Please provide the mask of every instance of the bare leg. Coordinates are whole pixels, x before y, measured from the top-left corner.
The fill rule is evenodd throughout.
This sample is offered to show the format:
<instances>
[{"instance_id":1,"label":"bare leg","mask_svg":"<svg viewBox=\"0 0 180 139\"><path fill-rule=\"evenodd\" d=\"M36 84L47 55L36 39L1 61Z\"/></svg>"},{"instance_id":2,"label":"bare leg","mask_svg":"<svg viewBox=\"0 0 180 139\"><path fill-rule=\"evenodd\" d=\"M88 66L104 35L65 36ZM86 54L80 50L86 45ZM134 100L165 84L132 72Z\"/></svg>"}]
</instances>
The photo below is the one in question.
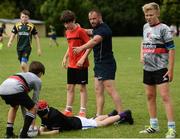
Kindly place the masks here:
<instances>
[{"instance_id":1,"label":"bare leg","mask_svg":"<svg viewBox=\"0 0 180 139\"><path fill-rule=\"evenodd\" d=\"M24 72L28 72L28 64L24 62L21 62L21 71Z\"/></svg>"},{"instance_id":2,"label":"bare leg","mask_svg":"<svg viewBox=\"0 0 180 139\"><path fill-rule=\"evenodd\" d=\"M17 107L10 107L8 114L8 117L7 122L10 123L14 123L16 116L17 111L19 107L20 106L15 106Z\"/></svg>"},{"instance_id":3,"label":"bare leg","mask_svg":"<svg viewBox=\"0 0 180 139\"><path fill-rule=\"evenodd\" d=\"M7 138L12 137L14 136L13 129L13 127L16 116L17 111L19 106L18 105L14 107L10 107L9 111L8 112L7 124L6 133Z\"/></svg>"},{"instance_id":4,"label":"bare leg","mask_svg":"<svg viewBox=\"0 0 180 139\"><path fill-rule=\"evenodd\" d=\"M86 85L81 85L80 94L80 99L81 103L80 101L80 108L81 106L80 111L86 112L87 102L87 92Z\"/></svg>"},{"instance_id":5,"label":"bare leg","mask_svg":"<svg viewBox=\"0 0 180 139\"><path fill-rule=\"evenodd\" d=\"M69 106L72 106L74 101L74 93L75 85L71 84L68 84L67 87L67 98L66 109L71 111L73 110L71 108L71 110L67 107Z\"/></svg>"},{"instance_id":6,"label":"bare leg","mask_svg":"<svg viewBox=\"0 0 180 139\"><path fill-rule=\"evenodd\" d=\"M57 47L59 46L59 45L56 39L53 40Z\"/></svg>"},{"instance_id":7,"label":"bare leg","mask_svg":"<svg viewBox=\"0 0 180 139\"><path fill-rule=\"evenodd\" d=\"M156 86L152 85L154 86L149 85L145 85L145 89L147 97L147 101L148 111L151 119L152 118L156 118L157 117L156 113L157 115L156 100Z\"/></svg>"},{"instance_id":8,"label":"bare leg","mask_svg":"<svg viewBox=\"0 0 180 139\"><path fill-rule=\"evenodd\" d=\"M100 121L95 119L97 123L97 125L98 127L111 125L112 124L119 120L120 118L120 116L118 115L114 116L112 116L108 117L103 120Z\"/></svg>"},{"instance_id":9,"label":"bare leg","mask_svg":"<svg viewBox=\"0 0 180 139\"><path fill-rule=\"evenodd\" d=\"M174 121L173 114L173 108L170 96L169 85L168 83L162 83L164 84L158 85L159 91L160 89L160 94L161 96L165 107L167 118L169 122Z\"/></svg>"},{"instance_id":10,"label":"bare leg","mask_svg":"<svg viewBox=\"0 0 180 139\"><path fill-rule=\"evenodd\" d=\"M50 43L49 44L51 48L53 45L53 41L51 37L50 39Z\"/></svg>"},{"instance_id":11,"label":"bare leg","mask_svg":"<svg viewBox=\"0 0 180 139\"><path fill-rule=\"evenodd\" d=\"M115 87L115 83L114 80L105 80L103 83L105 87L105 88L108 92L108 93L111 97L115 105L115 107L118 112L118 113L122 112L122 105L120 97Z\"/></svg>"},{"instance_id":12,"label":"bare leg","mask_svg":"<svg viewBox=\"0 0 180 139\"><path fill-rule=\"evenodd\" d=\"M96 121L101 121L107 118L109 116L107 115L101 115L95 118Z\"/></svg>"},{"instance_id":13,"label":"bare leg","mask_svg":"<svg viewBox=\"0 0 180 139\"><path fill-rule=\"evenodd\" d=\"M102 81L99 81L96 77L95 79L95 85L96 99L96 103L97 113L95 114L100 115L102 115L103 111L104 103L105 99L104 101L104 87Z\"/></svg>"}]
</instances>

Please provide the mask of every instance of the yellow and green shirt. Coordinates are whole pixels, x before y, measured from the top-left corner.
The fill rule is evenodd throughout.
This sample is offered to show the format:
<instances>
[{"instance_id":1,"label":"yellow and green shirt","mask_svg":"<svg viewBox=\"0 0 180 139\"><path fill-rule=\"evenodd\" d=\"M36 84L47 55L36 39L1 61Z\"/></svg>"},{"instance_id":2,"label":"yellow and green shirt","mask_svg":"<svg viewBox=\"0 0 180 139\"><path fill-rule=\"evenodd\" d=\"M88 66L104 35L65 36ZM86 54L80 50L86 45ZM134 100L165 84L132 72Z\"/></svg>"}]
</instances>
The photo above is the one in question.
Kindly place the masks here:
<instances>
[{"instance_id":1,"label":"yellow and green shirt","mask_svg":"<svg viewBox=\"0 0 180 139\"><path fill-rule=\"evenodd\" d=\"M29 23L24 24L20 22L19 22L15 24L12 30L12 33L17 34L17 50L20 51L25 49L31 47L32 37L32 35L36 35L38 33L34 25L35 24Z\"/></svg>"}]
</instances>

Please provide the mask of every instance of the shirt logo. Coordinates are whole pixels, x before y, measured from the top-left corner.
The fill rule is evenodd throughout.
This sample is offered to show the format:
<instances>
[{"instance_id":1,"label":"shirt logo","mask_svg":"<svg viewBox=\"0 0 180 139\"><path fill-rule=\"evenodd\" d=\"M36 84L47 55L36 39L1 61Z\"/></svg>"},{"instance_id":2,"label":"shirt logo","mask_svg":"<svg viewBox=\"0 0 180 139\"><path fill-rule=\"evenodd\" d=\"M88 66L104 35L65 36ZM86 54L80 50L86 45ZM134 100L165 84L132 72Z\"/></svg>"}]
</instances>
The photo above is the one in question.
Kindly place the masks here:
<instances>
[{"instance_id":1,"label":"shirt logo","mask_svg":"<svg viewBox=\"0 0 180 139\"><path fill-rule=\"evenodd\" d=\"M81 83L85 83L86 81L87 80L83 80L82 82L81 80Z\"/></svg>"},{"instance_id":2,"label":"shirt logo","mask_svg":"<svg viewBox=\"0 0 180 139\"><path fill-rule=\"evenodd\" d=\"M29 36L29 32L19 32L18 34L20 35Z\"/></svg>"}]
</instances>

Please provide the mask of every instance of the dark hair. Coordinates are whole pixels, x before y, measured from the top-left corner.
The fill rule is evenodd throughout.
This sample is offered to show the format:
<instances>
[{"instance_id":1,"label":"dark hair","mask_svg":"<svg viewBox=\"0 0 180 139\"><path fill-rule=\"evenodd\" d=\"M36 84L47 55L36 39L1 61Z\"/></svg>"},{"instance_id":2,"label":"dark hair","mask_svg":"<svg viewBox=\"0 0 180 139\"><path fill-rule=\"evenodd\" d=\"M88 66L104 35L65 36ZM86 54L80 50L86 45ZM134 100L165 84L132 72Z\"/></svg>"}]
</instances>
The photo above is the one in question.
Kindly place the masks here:
<instances>
[{"instance_id":1,"label":"dark hair","mask_svg":"<svg viewBox=\"0 0 180 139\"><path fill-rule=\"evenodd\" d=\"M24 9L25 10L22 10L20 14L22 14L26 15L30 17L30 12L28 10Z\"/></svg>"},{"instance_id":2,"label":"dark hair","mask_svg":"<svg viewBox=\"0 0 180 139\"><path fill-rule=\"evenodd\" d=\"M47 113L48 115L49 109L50 108L47 108L43 110L37 110L37 114L38 114L40 118L44 117Z\"/></svg>"},{"instance_id":3,"label":"dark hair","mask_svg":"<svg viewBox=\"0 0 180 139\"><path fill-rule=\"evenodd\" d=\"M45 68L43 64L41 62L37 61L32 61L29 67L29 72L31 72L37 75L40 73L45 74Z\"/></svg>"},{"instance_id":4,"label":"dark hair","mask_svg":"<svg viewBox=\"0 0 180 139\"><path fill-rule=\"evenodd\" d=\"M61 21L64 23L66 23L74 21L76 19L75 14L75 13L69 10L64 10L61 15L60 20Z\"/></svg>"},{"instance_id":5,"label":"dark hair","mask_svg":"<svg viewBox=\"0 0 180 139\"><path fill-rule=\"evenodd\" d=\"M90 14L94 12L98 14L96 15L102 16L102 14L100 10L98 9L91 9L93 10L89 11L89 15Z\"/></svg>"}]
</instances>

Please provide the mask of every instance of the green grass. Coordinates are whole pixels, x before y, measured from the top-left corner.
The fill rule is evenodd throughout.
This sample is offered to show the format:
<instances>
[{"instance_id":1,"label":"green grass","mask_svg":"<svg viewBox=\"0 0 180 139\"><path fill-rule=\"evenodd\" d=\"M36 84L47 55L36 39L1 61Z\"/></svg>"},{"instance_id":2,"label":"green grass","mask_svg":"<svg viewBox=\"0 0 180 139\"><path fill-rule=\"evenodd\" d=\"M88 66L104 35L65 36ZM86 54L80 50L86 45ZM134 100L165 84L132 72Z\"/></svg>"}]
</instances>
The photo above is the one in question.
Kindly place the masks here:
<instances>
[{"instance_id":1,"label":"green grass","mask_svg":"<svg viewBox=\"0 0 180 139\"><path fill-rule=\"evenodd\" d=\"M167 128L167 122L163 105L159 94L157 99L158 111L158 115L160 127L160 131L158 134L146 135L141 135L138 133L144 126L149 124L149 118L147 110L146 101L146 97L144 92L144 88L142 82L142 66L139 61L139 49L141 38L139 37L113 37L113 49L115 57L117 62L116 85L120 95L122 99L124 109L128 108L132 110L134 119L135 119L135 124L131 126L130 125L112 126L94 129L90 129L85 131L73 131L60 133L59 135L53 136L44 136L42 137L69 138L161 138L165 135ZM42 78L43 83L42 86L42 90L40 94L40 98L47 100L51 106L55 107L61 110L63 110L66 104L66 70L61 67L61 62L65 52L67 48L67 44L65 38L58 38L59 43L61 47L48 47L49 40L46 38L41 38L41 45L43 50L43 54L41 57L37 56L35 46L33 41L33 49L32 53L30 57L30 61L35 60L40 60L45 64L46 68L46 74ZM15 47L9 49L4 47L0 52L0 83L8 77L8 76L20 71L19 65L19 61L17 60L16 51ZM180 99L179 87L180 77L179 79L180 72L178 69L180 66L180 57L177 55L180 54L180 50L178 47L180 44L180 39L175 37L176 51L176 61L174 75L174 80L171 84L171 94L173 101L175 114L175 118L177 129L177 133L180 133L180 104L179 97ZM87 116L90 117L94 116L96 107L95 104L94 81L93 74L93 56L91 53L90 58L89 78L88 91L88 109ZM9 106L5 105L4 101L0 100L0 137L4 137L6 126L7 114ZM17 116L14 127L15 129L15 133L18 134L21 128L23 123L22 116L19 109ZM105 104L104 113L110 112L114 107L111 98L106 94L106 100ZM77 113L79 109L79 87L77 86L76 92L76 96L75 101L73 107L75 113ZM41 119L37 118L37 124L40 124L40 120ZM4 41L7 43L7 40Z\"/></svg>"}]
</instances>

